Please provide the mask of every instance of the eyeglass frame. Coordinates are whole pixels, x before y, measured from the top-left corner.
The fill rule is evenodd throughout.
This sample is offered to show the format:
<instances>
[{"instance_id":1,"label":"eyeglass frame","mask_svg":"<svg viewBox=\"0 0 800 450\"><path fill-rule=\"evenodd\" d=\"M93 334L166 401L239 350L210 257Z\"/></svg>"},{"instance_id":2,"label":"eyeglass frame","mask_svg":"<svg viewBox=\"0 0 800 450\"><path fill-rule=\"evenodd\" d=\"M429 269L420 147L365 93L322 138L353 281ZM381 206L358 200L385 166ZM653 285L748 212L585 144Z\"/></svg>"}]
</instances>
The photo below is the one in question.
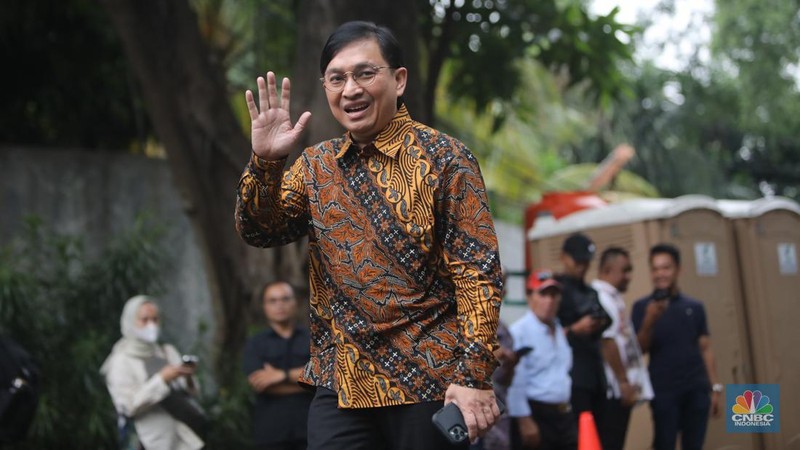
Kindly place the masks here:
<instances>
[{"instance_id":1,"label":"eyeglass frame","mask_svg":"<svg viewBox=\"0 0 800 450\"><path fill-rule=\"evenodd\" d=\"M331 92L338 93L343 91L347 84L349 73L349 78L351 78L357 86L365 88L373 84L381 69L398 69L398 67L390 66L365 66L365 67L358 69L341 73L344 78L344 81L340 89L334 90L326 84L326 78L325 76L318 78L322 82L323 88ZM356 77L355 72L365 70L367 69L371 69L375 71L375 76L366 84L361 84Z\"/></svg>"}]
</instances>

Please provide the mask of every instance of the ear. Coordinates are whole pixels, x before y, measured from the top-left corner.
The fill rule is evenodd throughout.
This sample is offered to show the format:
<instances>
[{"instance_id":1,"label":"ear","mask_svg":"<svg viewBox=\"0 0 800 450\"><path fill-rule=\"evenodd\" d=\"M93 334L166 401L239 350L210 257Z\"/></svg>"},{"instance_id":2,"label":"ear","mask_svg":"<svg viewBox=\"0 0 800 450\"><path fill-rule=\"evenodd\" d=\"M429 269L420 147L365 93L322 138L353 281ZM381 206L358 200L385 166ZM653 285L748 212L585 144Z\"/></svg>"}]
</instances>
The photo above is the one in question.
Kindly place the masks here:
<instances>
[{"instance_id":1,"label":"ear","mask_svg":"<svg viewBox=\"0 0 800 450\"><path fill-rule=\"evenodd\" d=\"M398 97L402 96L404 92L407 82L408 73L406 67L400 67L394 70L394 77L396 84L396 93Z\"/></svg>"}]
</instances>

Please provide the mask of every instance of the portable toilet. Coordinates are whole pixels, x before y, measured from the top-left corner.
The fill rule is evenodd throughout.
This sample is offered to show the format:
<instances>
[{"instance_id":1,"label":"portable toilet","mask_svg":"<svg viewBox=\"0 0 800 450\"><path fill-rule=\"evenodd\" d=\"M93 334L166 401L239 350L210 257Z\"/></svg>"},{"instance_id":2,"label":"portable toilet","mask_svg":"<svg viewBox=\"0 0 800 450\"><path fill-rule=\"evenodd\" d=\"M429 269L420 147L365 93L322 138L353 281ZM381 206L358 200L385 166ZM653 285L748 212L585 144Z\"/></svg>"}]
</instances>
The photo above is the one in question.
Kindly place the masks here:
<instances>
[{"instance_id":1,"label":"portable toilet","mask_svg":"<svg viewBox=\"0 0 800 450\"><path fill-rule=\"evenodd\" d=\"M532 268L550 267L557 270L561 268L560 257L562 241L570 234L580 231L593 238L599 253L609 246L619 246L629 251L634 268L633 277L626 296L626 303L630 309L634 301L652 291L649 270L649 250L653 245L664 242L673 244L681 250L682 261L679 287L688 295L703 301L706 310L718 375L721 383L746 383L751 381L747 336L734 237L731 222L725 218L714 200L708 197L692 195L671 199L635 199L598 208L580 211L558 220L539 220L528 233ZM710 419L705 444L708 449L736 449L749 450L760 446L759 440L751 435L726 433L725 418ZM638 407L633 410L625 448L648 448L653 441L650 408ZM596 275L596 260L590 269L589 279Z\"/></svg>"},{"instance_id":2,"label":"portable toilet","mask_svg":"<svg viewBox=\"0 0 800 450\"><path fill-rule=\"evenodd\" d=\"M764 384L778 384L780 392L780 432L760 434L767 449L800 449L800 383L800 358L797 353L800 342L800 328L797 324L797 319L800 315L800 275L798 267L798 250L800 246L800 206L791 200L773 197L752 202L719 201L720 210L733 222L738 249L742 288L748 325L755 383Z\"/></svg>"}]
</instances>

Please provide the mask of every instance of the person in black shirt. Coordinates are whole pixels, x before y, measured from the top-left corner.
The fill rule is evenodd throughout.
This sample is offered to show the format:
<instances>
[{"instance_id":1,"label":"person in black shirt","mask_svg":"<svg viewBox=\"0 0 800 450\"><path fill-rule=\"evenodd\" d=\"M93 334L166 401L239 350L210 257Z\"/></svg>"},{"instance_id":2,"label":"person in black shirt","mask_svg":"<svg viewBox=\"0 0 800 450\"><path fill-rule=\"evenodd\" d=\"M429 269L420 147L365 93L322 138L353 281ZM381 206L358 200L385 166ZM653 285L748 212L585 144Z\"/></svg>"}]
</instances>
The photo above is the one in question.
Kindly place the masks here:
<instances>
[{"instance_id":1,"label":"person in black shirt","mask_svg":"<svg viewBox=\"0 0 800 450\"><path fill-rule=\"evenodd\" d=\"M598 293L584 281L595 252L595 244L587 237L579 232L568 237L563 243L561 259L565 271L556 277L562 288L562 298L558 313L559 320L564 328L573 353L571 404L576 416L585 411L591 411L596 424L601 424L606 396L606 382L600 344L602 333L610 324L610 318L600 303Z\"/></svg>"},{"instance_id":2,"label":"person in black shirt","mask_svg":"<svg viewBox=\"0 0 800 450\"><path fill-rule=\"evenodd\" d=\"M698 450L703 448L709 415L716 418L721 415L721 398L724 388L718 379L705 310L703 303L684 294L678 287L681 266L680 253L677 247L670 244L657 244L650 249L650 267L654 292L634 303L632 311L632 319L642 351L649 354L649 371L655 397L650 401L654 430L653 449L658 450L674 450L680 434L681 449L686 450Z\"/></svg>"},{"instance_id":3,"label":"person in black shirt","mask_svg":"<svg viewBox=\"0 0 800 450\"><path fill-rule=\"evenodd\" d=\"M243 357L243 369L250 385L256 394L256 402L253 417L255 447L261 450L298 450L306 448L307 425L308 411L313 395L296 383L310 357L310 335L308 329L296 324L297 302L292 287L286 282L278 281L266 285L262 292L263 307L268 326L266 330L254 336L247 342Z\"/></svg>"}]
</instances>

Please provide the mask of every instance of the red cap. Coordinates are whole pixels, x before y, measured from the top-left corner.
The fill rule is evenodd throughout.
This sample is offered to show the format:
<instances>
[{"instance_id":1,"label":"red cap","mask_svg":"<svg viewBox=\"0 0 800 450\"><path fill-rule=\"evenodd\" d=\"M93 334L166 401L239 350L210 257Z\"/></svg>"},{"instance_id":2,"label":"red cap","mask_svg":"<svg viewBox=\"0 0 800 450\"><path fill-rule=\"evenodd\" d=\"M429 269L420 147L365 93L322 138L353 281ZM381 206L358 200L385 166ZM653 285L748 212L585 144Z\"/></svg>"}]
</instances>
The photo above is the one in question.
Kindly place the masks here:
<instances>
[{"instance_id":1,"label":"red cap","mask_svg":"<svg viewBox=\"0 0 800 450\"><path fill-rule=\"evenodd\" d=\"M555 287L561 290L561 285L554 278L554 273L550 270L544 269L542 270L536 271L530 274L527 280L526 287L527 291L534 291L541 292L550 287Z\"/></svg>"}]
</instances>

